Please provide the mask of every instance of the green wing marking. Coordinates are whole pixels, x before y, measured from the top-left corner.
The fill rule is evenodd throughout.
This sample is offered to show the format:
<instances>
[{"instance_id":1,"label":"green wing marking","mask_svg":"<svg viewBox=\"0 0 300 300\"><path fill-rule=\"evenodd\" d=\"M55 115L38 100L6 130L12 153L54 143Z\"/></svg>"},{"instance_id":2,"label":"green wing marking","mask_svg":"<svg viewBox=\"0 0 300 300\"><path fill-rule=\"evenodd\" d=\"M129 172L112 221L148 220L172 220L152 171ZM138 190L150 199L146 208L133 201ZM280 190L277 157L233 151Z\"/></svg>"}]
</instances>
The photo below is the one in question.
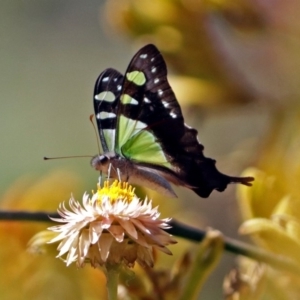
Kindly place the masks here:
<instances>
[{"instance_id":1,"label":"green wing marking","mask_svg":"<svg viewBox=\"0 0 300 300\"><path fill-rule=\"evenodd\" d=\"M168 161L160 144L156 142L155 137L152 133L146 130L147 125L140 121L130 119L124 116L119 116L118 141L118 147L120 150L119 154L132 160L154 164L156 164L167 167L171 168L171 165Z\"/></svg>"},{"instance_id":2,"label":"green wing marking","mask_svg":"<svg viewBox=\"0 0 300 300\"><path fill-rule=\"evenodd\" d=\"M137 71L134 71L126 73L126 77L128 81L130 81L139 86L141 86L145 84L146 82L146 78L143 72Z\"/></svg>"}]
</instances>

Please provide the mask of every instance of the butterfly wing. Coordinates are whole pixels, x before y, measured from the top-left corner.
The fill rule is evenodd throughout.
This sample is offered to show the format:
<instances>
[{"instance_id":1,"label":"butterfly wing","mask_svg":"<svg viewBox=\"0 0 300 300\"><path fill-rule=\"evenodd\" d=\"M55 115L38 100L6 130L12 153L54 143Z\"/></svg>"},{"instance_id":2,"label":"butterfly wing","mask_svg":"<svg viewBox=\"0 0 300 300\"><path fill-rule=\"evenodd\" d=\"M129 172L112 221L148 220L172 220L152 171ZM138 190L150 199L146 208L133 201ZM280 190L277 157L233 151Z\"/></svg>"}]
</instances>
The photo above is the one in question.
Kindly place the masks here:
<instances>
[{"instance_id":1,"label":"butterfly wing","mask_svg":"<svg viewBox=\"0 0 300 300\"><path fill-rule=\"evenodd\" d=\"M129 65L124 77L120 99L117 140L117 148L121 150L120 154L137 162L142 162L166 167L172 170L172 157L169 157L169 151L165 151L166 145L172 147L173 141L178 139L178 134L181 135L183 120L180 107L167 81L167 75L165 62L156 47L152 45L148 45L141 49L133 58ZM168 140L165 139L168 135Z\"/></svg>"},{"instance_id":2,"label":"butterfly wing","mask_svg":"<svg viewBox=\"0 0 300 300\"><path fill-rule=\"evenodd\" d=\"M122 87L123 79L123 75L117 71L111 68L107 69L101 73L96 81L94 92L94 107L100 140L102 148L102 153L114 152L116 147L116 131L118 115L119 101Z\"/></svg>"},{"instance_id":3,"label":"butterfly wing","mask_svg":"<svg viewBox=\"0 0 300 300\"><path fill-rule=\"evenodd\" d=\"M204 148L197 139L197 130L185 125L180 106L167 80L167 69L164 59L155 46L150 44L140 49L132 59L124 76L121 93L117 125L117 134L116 143L121 155L134 161L142 168L151 169L173 183L191 188L201 197L208 197L214 188L222 192L230 182L235 182L250 185L251 178L230 177L219 172L215 166L215 160L205 157L203 153Z\"/></svg>"}]
</instances>

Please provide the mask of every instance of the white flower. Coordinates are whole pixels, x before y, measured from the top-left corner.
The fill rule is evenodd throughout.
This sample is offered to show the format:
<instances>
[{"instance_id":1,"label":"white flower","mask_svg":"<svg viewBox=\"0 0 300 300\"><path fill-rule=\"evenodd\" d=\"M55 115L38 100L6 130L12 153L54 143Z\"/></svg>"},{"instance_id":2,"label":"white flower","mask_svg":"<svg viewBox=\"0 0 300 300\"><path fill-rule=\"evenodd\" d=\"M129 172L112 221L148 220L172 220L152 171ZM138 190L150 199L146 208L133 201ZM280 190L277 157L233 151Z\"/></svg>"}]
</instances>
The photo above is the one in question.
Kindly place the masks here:
<instances>
[{"instance_id":1,"label":"white flower","mask_svg":"<svg viewBox=\"0 0 300 300\"><path fill-rule=\"evenodd\" d=\"M128 266L133 266L136 260L141 265L153 266L153 248L159 249L167 254L171 254L170 250L165 246L177 242L163 230L169 228L168 223L171 219L158 219L160 215L157 208L152 208L152 202L146 199L142 202L134 193L134 189L127 183L123 183L116 181L111 185L106 181L103 188L98 187L97 192L90 198L88 194L84 194L82 205L72 197L69 201L69 211L62 202L58 210L61 217L53 220L65 224L50 227L49 230L56 232L57 236L51 239L48 243L60 242L58 248L59 252L58 257L66 256L66 264L69 265L76 261L78 266L82 267L85 262L90 262L93 267L100 266L107 264L117 264L124 263Z\"/></svg>"}]
</instances>

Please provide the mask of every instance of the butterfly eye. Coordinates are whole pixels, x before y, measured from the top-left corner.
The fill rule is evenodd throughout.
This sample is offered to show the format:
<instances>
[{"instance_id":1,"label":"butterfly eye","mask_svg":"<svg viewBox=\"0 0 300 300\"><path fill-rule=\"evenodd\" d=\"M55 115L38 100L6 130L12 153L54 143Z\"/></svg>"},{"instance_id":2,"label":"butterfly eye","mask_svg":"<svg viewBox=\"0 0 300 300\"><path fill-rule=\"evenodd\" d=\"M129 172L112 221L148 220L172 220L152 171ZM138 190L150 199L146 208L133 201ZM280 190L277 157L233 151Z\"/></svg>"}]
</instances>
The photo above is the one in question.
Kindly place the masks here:
<instances>
[{"instance_id":1,"label":"butterfly eye","mask_svg":"<svg viewBox=\"0 0 300 300\"><path fill-rule=\"evenodd\" d=\"M105 164L109 161L109 157L105 155L100 155L98 159L99 159L99 163L104 164Z\"/></svg>"}]
</instances>

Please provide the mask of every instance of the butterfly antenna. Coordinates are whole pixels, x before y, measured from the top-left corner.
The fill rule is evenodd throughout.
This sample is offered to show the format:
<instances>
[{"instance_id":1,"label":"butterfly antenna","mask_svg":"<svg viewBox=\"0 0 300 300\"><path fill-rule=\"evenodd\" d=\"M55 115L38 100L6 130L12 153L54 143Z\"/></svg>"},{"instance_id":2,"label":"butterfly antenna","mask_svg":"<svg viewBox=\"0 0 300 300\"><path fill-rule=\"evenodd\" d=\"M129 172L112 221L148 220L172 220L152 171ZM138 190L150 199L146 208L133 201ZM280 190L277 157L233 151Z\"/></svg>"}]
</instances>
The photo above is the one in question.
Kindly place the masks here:
<instances>
[{"instance_id":1,"label":"butterfly antenna","mask_svg":"<svg viewBox=\"0 0 300 300\"><path fill-rule=\"evenodd\" d=\"M42 159L47 160L62 159L78 158L91 158L94 156L88 155L81 155L79 156L71 156L55 157L45 157Z\"/></svg>"},{"instance_id":2,"label":"butterfly antenna","mask_svg":"<svg viewBox=\"0 0 300 300\"><path fill-rule=\"evenodd\" d=\"M90 122L91 122L94 129L95 134L96 136L98 151L99 155L101 152L100 147L100 143L99 138L97 132L96 126L95 126L93 118L94 116L94 114L93 114L91 115L90 116Z\"/></svg>"}]
</instances>

